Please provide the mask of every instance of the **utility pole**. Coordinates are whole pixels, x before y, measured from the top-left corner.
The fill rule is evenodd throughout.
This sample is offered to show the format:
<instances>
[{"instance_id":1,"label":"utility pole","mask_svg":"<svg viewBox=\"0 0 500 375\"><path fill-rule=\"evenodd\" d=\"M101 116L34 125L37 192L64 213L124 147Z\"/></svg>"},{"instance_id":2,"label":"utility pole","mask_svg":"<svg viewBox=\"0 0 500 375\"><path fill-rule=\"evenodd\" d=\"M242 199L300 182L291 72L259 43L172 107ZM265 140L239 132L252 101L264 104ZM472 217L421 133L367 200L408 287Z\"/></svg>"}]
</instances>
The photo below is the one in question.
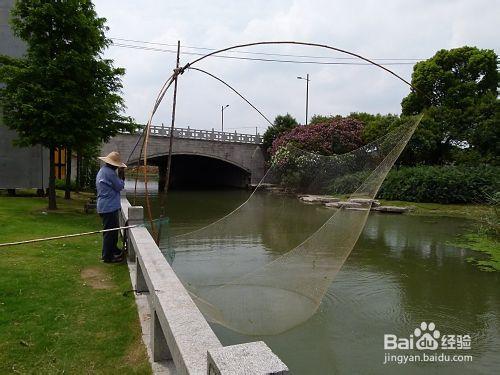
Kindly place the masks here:
<instances>
[{"instance_id":1,"label":"utility pole","mask_svg":"<svg viewBox=\"0 0 500 375\"><path fill-rule=\"evenodd\" d=\"M307 73L306 78L299 76L296 78L299 79L306 80L306 100L305 119L305 125L309 124L308 123L308 105L309 87L310 78L309 80L309 73L308 75Z\"/></svg>"},{"instance_id":2,"label":"utility pole","mask_svg":"<svg viewBox=\"0 0 500 375\"><path fill-rule=\"evenodd\" d=\"M221 108L221 131L224 132L224 110L230 106L228 105L222 105Z\"/></svg>"}]
</instances>

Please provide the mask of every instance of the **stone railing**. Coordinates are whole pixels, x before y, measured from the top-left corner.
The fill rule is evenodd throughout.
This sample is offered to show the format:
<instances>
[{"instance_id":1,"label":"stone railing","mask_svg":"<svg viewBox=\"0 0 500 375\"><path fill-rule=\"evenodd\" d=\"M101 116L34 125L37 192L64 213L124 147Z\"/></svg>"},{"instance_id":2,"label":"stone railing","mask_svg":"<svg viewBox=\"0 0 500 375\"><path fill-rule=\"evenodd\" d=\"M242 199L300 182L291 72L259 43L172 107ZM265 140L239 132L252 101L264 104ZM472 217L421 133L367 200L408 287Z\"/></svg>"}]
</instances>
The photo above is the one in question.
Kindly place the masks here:
<instances>
[{"instance_id":1,"label":"stone railing","mask_svg":"<svg viewBox=\"0 0 500 375\"><path fill-rule=\"evenodd\" d=\"M240 134L235 131L234 133L228 132L215 131L214 129L210 130L193 129L189 128L174 128L174 137L179 138L214 141L223 142L239 143L262 144L262 137L258 134L253 135L251 134ZM150 135L170 137L170 128L162 126L151 126Z\"/></svg>"},{"instance_id":2,"label":"stone railing","mask_svg":"<svg viewBox=\"0 0 500 375\"><path fill-rule=\"evenodd\" d=\"M224 347L219 340L197 307L154 241L148 230L142 225L125 230L124 234L127 244L129 265L136 268L134 289L139 293L147 294L150 312L149 347L153 362L174 361L176 374L203 374L214 375L237 374L288 374L288 368L262 341ZM122 195L120 222L122 226L140 224L144 221L142 206L131 206L126 197Z\"/></svg>"}]
</instances>

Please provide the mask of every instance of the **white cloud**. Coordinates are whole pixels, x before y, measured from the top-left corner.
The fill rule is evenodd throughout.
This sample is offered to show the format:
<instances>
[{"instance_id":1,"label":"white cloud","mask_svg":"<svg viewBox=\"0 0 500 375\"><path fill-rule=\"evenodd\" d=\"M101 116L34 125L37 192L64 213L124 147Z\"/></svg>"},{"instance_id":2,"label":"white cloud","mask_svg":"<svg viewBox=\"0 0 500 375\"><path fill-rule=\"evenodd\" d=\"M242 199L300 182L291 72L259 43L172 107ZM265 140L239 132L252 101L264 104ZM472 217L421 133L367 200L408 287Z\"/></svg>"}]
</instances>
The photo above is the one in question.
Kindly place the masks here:
<instances>
[{"instance_id":1,"label":"white cloud","mask_svg":"<svg viewBox=\"0 0 500 375\"><path fill-rule=\"evenodd\" d=\"M179 40L186 46L220 48L235 44L264 40L298 40L329 44L358 53L370 58L429 58L439 49L459 47L466 44L500 51L497 30L500 2L483 0L475 1L460 0L424 1L360 1L354 2L319 0L223 1L165 1L95 0L98 15L108 18L109 36L123 38L174 44ZM289 112L303 122L305 92L304 81L297 80L295 76L310 73L310 114L348 113L352 111L381 112L399 112L401 99L410 91L407 86L390 75L372 66L314 65L240 61L213 58L204 60L199 66L226 80L250 99L272 120L277 114ZM188 71L180 78L177 125L208 129L220 126L220 105L230 104L225 116L226 128L249 127L243 131L252 132L251 126L259 126L261 131L266 128L266 122L237 97L221 84L197 72ZM124 81L124 95L128 109L127 113L141 122L145 122L161 84L170 74L175 64L175 54L111 47L105 54L127 71ZM293 46L259 46L245 51L300 54L340 57L338 53L319 49ZM165 100L155 119L156 123L170 123L171 100ZM411 80L412 65L398 65L389 67L408 80ZM191 61L197 56L182 55L181 64ZM157 46L167 50L175 47Z\"/></svg>"}]
</instances>

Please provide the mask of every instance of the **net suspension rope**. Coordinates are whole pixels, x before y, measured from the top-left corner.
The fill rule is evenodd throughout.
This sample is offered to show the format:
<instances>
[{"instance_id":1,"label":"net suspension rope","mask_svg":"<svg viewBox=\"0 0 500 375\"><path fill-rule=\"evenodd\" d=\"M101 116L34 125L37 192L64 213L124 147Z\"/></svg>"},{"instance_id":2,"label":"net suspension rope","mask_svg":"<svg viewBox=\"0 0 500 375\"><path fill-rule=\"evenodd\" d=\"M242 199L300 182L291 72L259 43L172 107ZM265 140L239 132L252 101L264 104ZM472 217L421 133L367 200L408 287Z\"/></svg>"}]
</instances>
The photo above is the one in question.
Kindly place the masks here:
<instances>
[{"instance_id":1,"label":"net suspension rope","mask_svg":"<svg viewBox=\"0 0 500 375\"><path fill-rule=\"evenodd\" d=\"M144 171L144 185L146 210L148 218L150 222L154 237L158 240L158 232L152 218L151 205L149 197L147 169L148 163L148 146L151 127L154 116L166 93L173 83L175 88L174 97L172 108L172 122L171 131L175 123L176 97L177 81L179 76L183 74L187 69L196 70L206 74L218 80L228 87L245 101L265 119L268 123L273 124L267 117L235 89L218 77L207 71L197 68L193 68L194 65L209 57L217 55L224 52L242 48L263 45L295 45L321 48L346 54L364 61L389 73L407 85L413 90L418 91L412 84L396 73L383 65L361 55L347 50L324 44L296 41L262 41L250 43L239 44L214 51L206 54L179 68L180 42L178 42L177 57L177 65L172 74L163 84L159 91L147 122L137 143L143 138L141 149L139 156L139 164L142 160ZM134 200L135 203L137 192L137 186L138 172L135 177ZM165 211L165 202L160 208L163 214ZM136 148L135 146L128 159L131 157ZM170 132L170 138L173 139L173 131ZM166 185L165 192L168 193L168 185ZM167 181L170 179L167 173Z\"/></svg>"}]
</instances>

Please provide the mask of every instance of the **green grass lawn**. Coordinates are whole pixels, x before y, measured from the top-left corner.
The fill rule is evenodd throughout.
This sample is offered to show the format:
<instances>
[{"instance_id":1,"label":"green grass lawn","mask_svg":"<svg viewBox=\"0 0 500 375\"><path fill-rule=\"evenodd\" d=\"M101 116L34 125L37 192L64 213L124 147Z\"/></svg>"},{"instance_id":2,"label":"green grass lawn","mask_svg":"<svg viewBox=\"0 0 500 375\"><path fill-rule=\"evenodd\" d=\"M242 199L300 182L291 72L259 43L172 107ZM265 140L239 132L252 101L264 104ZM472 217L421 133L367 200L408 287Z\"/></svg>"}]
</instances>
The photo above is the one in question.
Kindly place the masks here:
<instances>
[{"instance_id":1,"label":"green grass lawn","mask_svg":"<svg viewBox=\"0 0 500 375\"><path fill-rule=\"evenodd\" d=\"M0 248L0 373L52 373L85 374L92 373L107 374L152 373L141 338L141 333L133 294L122 295L124 291L132 289L126 264L104 264L100 262L101 235L93 235L71 239ZM71 202L58 198L59 211L48 212L46 199L34 197L9 197L0 194L0 243L56 235L67 234L100 229L101 225L97 214L83 214L84 195L75 195Z\"/></svg>"},{"instance_id":2,"label":"green grass lawn","mask_svg":"<svg viewBox=\"0 0 500 375\"><path fill-rule=\"evenodd\" d=\"M480 221L484 220L486 216L490 214L491 206L475 204L449 204L427 203L423 203L399 201L379 200L382 205L402 206L411 207L410 215L433 216L439 216L462 217Z\"/></svg>"},{"instance_id":3,"label":"green grass lawn","mask_svg":"<svg viewBox=\"0 0 500 375\"><path fill-rule=\"evenodd\" d=\"M472 258L471 261L479 266L482 270L491 272L494 271L500 271L500 242L497 237L479 232L477 233L468 233L455 244L461 246L485 253L489 255L489 259L478 259Z\"/></svg>"}]
</instances>

